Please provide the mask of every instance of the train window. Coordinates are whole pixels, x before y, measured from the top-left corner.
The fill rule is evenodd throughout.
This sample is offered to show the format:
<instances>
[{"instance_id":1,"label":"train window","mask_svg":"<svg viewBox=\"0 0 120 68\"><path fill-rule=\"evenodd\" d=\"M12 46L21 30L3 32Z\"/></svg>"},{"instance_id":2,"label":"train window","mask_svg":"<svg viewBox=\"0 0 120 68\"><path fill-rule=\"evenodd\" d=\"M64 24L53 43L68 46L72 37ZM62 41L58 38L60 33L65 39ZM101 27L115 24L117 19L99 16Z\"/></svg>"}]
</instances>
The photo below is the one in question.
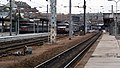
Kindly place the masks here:
<instances>
[{"instance_id":1,"label":"train window","mask_svg":"<svg viewBox=\"0 0 120 68\"><path fill-rule=\"evenodd\" d=\"M58 26L58 28L66 28L66 26Z\"/></svg>"}]
</instances>

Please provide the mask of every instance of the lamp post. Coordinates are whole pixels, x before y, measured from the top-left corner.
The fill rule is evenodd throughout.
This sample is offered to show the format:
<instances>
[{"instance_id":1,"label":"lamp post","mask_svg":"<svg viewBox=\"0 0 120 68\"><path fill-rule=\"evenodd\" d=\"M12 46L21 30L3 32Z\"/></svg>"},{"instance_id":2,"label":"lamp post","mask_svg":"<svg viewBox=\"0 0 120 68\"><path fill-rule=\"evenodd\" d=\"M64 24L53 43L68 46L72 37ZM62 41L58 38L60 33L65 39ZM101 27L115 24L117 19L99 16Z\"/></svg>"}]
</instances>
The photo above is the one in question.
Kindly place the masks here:
<instances>
[{"instance_id":1,"label":"lamp post","mask_svg":"<svg viewBox=\"0 0 120 68\"><path fill-rule=\"evenodd\" d=\"M116 1L117 0L107 0L110 1L114 1L116 4L116 14L115 19L116 17L115 28L115 37L117 34L117 4L120 0Z\"/></svg>"}]
</instances>

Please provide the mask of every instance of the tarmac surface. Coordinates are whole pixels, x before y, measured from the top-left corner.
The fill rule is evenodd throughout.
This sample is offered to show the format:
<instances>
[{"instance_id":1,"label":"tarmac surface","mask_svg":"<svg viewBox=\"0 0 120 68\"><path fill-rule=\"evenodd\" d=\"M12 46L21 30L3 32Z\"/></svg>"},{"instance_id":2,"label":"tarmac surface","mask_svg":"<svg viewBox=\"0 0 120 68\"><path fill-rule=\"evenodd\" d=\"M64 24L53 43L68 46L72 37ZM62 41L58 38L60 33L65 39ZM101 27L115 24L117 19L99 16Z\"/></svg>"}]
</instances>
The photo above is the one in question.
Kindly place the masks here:
<instances>
[{"instance_id":1,"label":"tarmac surface","mask_svg":"<svg viewBox=\"0 0 120 68\"><path fill-rule=\"evenodd\" d=\"M100 41L95 50L86 64L84 68L120 68L120 40L118 40L114 37L116 36L112 36L107 33L104 33L101 40ZM78 66L77 66L78 68L80 67Z\"/></svg>"}]
</instances>

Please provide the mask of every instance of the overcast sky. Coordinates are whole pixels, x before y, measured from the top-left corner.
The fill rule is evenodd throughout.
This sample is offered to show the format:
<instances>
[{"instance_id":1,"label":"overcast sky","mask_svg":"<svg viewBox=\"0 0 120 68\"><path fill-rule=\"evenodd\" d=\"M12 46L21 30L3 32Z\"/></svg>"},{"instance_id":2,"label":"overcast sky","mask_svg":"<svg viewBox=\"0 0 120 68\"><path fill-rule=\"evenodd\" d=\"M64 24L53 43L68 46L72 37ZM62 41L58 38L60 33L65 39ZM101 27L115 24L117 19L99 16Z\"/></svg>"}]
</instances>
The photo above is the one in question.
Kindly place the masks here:
<instances>
[{"instance_id":1,"label":"overcast sky","mask_svg":"<svg viewBox=\"0 0 120 68\"><path fill-rule=\"evenodd\" d=\"M114 1L102 0L86 0L87 6L87 11L85 12L91 12L89 13L93 12L97 12L95 13L102 12L110 12L111 8L111 5L114 5L114 12L116 9L115 2ZM47 0L30 0L32 1L28 0L14 0L16 1L20 1L27 2L30 6L34 7L38 7L36 8L41 12L46 12L46 5L50 3L45 1ZM69 4L69 0L57 0L57 13L68 13L69 11L69 6L68 8ZM72 0L72 6L78 6L83 7L83 1L85 0ZM83 13L83 8L72 7L72 13L76 14ZM8 3L7 0L0 0L1 2L0 3L4 4ZM120 2L118 2L118 10L119 10L120 10ZM63 6L68 6L66 8ZM41 7L43 8L38 8ZM119 11L117 12L120 12L120 11ZM104 7L101 7L102 6Z\"/></svg>"}]
</instances>

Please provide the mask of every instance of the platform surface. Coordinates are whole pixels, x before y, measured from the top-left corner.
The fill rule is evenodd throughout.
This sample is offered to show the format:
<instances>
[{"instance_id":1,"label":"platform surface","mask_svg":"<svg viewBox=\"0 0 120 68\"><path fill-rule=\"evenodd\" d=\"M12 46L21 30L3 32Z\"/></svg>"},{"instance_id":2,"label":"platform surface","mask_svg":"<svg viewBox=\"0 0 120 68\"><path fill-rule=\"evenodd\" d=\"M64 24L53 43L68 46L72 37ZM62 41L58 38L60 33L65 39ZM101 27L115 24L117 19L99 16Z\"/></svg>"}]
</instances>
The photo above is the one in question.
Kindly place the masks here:
<instances>
[{"instance_id":1,"label":"platform surface","mask_svg":"<svg viewBox=\"0 0 120 68\"><path fill-rule=\"evenodd\" d=\"M116 40L115 36L112 36L108 34L103 34L102 38L99 43L92 55L86 64L84 68L120 68L120 40Z\"/></svg>"},{"instance_id":2,"label":"platform surface","mask_svg":"<svg viewBox=\"0 0 120 68\"><path fill-rule=\"evenodd\" d=\"M7 33L0 33L1 37L0 35L0 42L10 41L15 40L21 40L19 39L23 40L21 39L27 39L31 38L38 37L48 36L48 33L35 33L25 34L21 34L15 35L13 32L12 36L9 36L9 33L5 32Z\"/></svg>"}]
</instances>

